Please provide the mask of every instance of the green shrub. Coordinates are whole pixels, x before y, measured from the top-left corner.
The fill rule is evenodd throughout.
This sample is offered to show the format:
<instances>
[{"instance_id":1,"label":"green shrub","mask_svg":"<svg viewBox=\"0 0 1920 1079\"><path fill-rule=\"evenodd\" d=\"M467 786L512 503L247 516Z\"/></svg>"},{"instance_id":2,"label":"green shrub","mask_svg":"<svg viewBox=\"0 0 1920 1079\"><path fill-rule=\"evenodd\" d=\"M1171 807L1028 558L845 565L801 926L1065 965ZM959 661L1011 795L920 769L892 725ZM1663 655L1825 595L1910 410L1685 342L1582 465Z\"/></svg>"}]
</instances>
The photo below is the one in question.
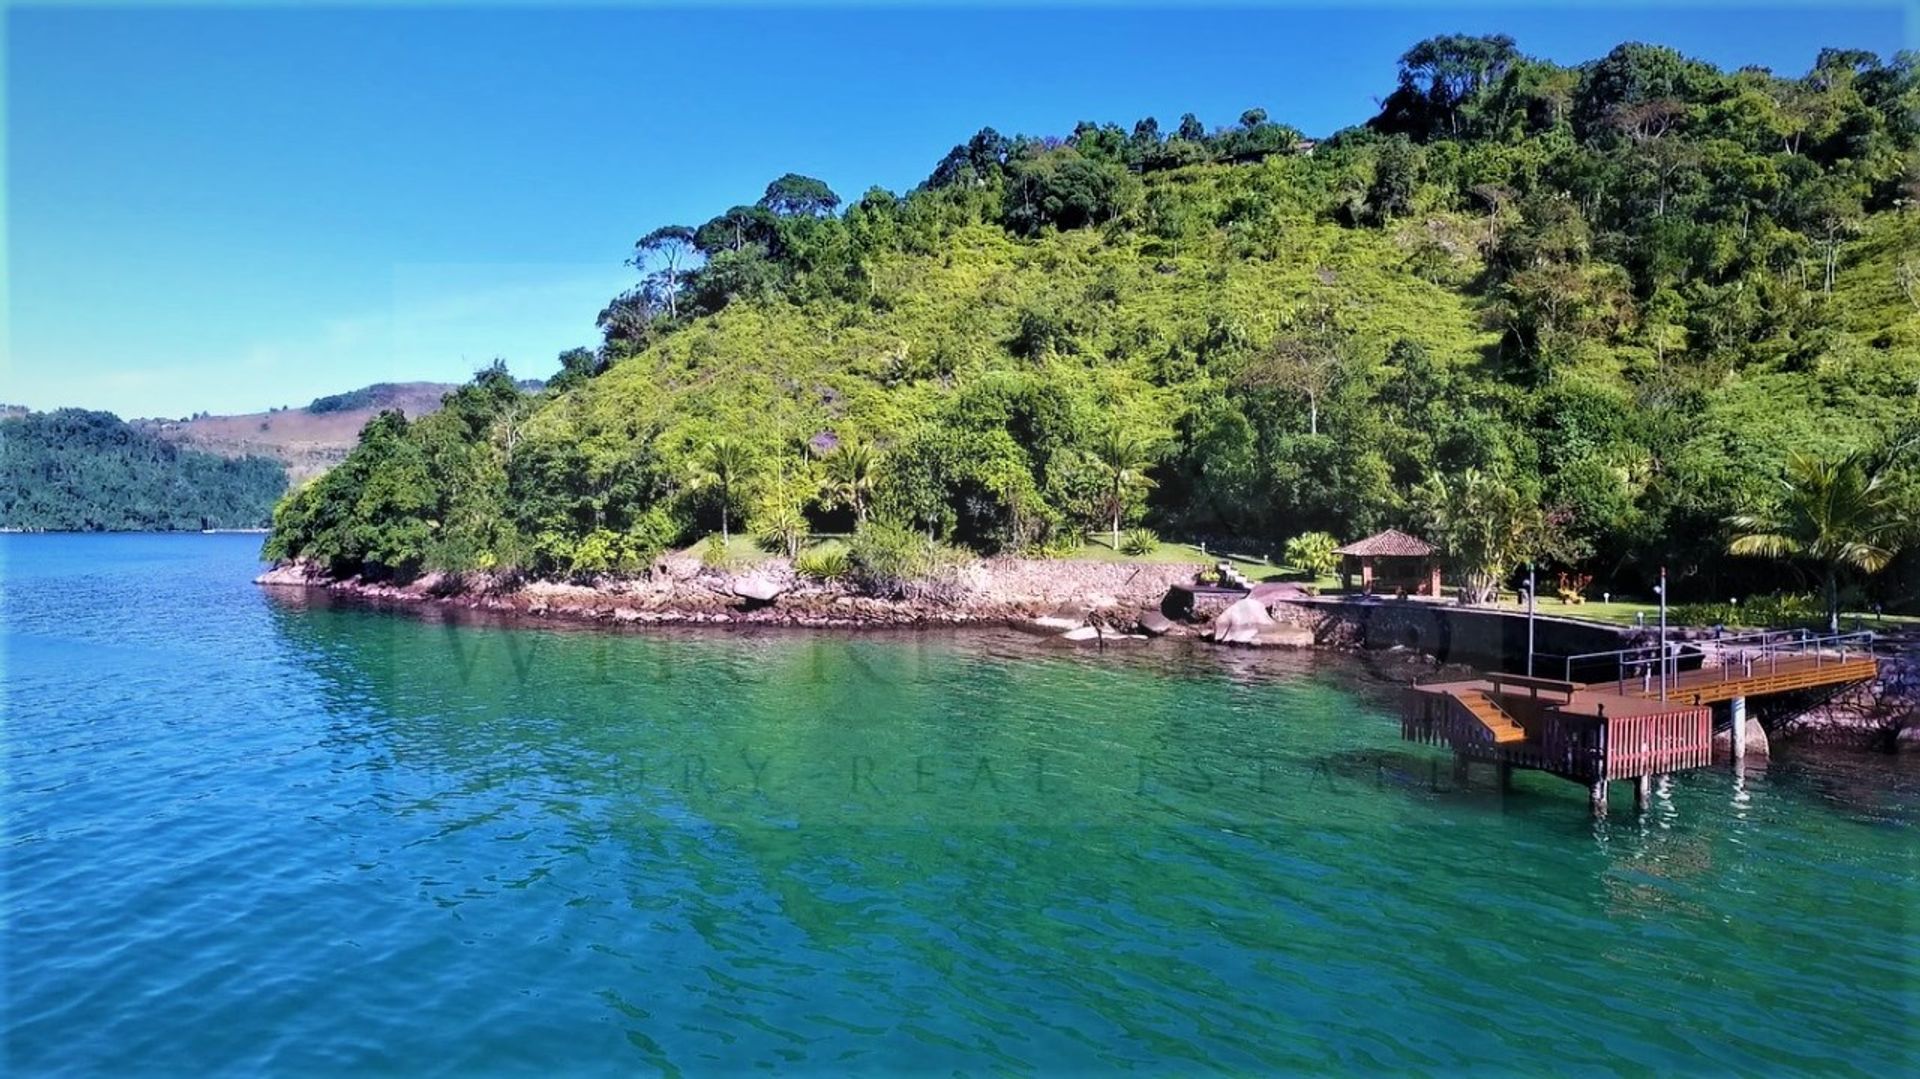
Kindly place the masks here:
<instances>
[{"instance_id":1,"label":"green shrub","mask_svg":"<svg viewBox=\"0 0 1920 1079\"><path fill-rule=\"evenodd\" d=\"M712 570L727 570L733 565L733 559L726 540L719 533L711 534L702 546L701 561L703 566Z\"/></svg>"},{"instance_id":2,"label":"green shrub","mask_svg":"<svg viewBox=\"0 0 1920 1079\"><path fill-rule=\"evenodd\" d=\"M1023 552L1026 556L1041 559L1068 559L1078 556L1085 547L1085 542L1079 535L1067 530L1059 530L1044 539L1028 545Z\"/></svg>"},{"instance_id":3,"label":"green shrub","mask_svg":"<svg viewBox=\"0 0 1920 1079\"><path fill-rule=\"evenodd\" d=\"M1676 604L1669 609L1668 618L1671 624L1694 626L1726 625L1748 627L1823 627L1826 620L1826 611L1820 599L1812 593L1792 594L1756 595L1738 603L1712 602Z\"/></svg>"},{"instance_id":4,"label":"green shrub","mask_svg":"<svg viewBox=\"0 0 1920 1079\"><path fill-rule=\"evenodd\" d=\"M794 570L801 576L812 580L825 582L842 580L848 577L851 571L851 562L847 548L837 546L812 548L802 552L794 561Z\"/></svg>"},{"instance_id":5,"label":"green shrub","mask_svg":"<svg viewBox=\"0 0 1920 1079\"><path fill-rule=\"evenodd\" d=\"M664 506L656 505L636 515L626 533L627 556L635 569L651 565L680 540L685 530L683 522L677 518Z\"/></svg>"},{"instance_id":6,"label":"green shrub","mask_svg":"<svg viewBox=\"0 0 1920 1079\"><path fill-rule=\"evenodd\" d=\"M769 553L784 555L789 558L797 557L801 544L805 542L808 532L808 521L798 505L786 500L769 499L761 507L754 520L755 538L761 549Z\"/></svg>"},{"instance_id":7,"label":"green shrub","mask_svg":"<svg viewBox=\"0 0 1920 1079\"><path fill-rule=\"evenodd\" d=\"M958 598L967 590L963 572L967 559L964 553L933 540L907 526L891 522L870 521L856 530L847 549L851 577L863 591L880 598L949 600Z\"/></svg>"},{"instance_id":8,"label":"green shrub","mask_svg":"<svg viewBox=\"0 0 1920 1079\"><path fill-rule=\"evenodd\" d=\"M1134 528L1122 534L1120 550L1128 556L1142 557L1155 553L1160 547L1160 538L1153 530L1145 528Z\"/></svg>"},{"instance_id":9,"label":"green shrub","mask_svg":"<svg viewBox=\"0 0 1920 1079\"><path fill-rule=\"evenodd\" d=\"M646 569L667 548L677 528L665 511L649 510L639 516L628 530L619 532L603 528L593 530L564 550L568 574L578 578L591 578L609 574L634 574Z\"/></svg>"},{"instance_id":10,"label":"green shrub","mask_svg":"<svg viewBox=\"0 0 1920 1079\"><path fill-rule=\"evenodd\" d=\"M624 560L622 537L617 533L603 528L594 530L583 537L574 545L569 569L575 576L588 577L607 573L619 568Z\"/></svg>"},{"instance_id":11,"label":"green shrub","mask_svg":"<svg viewBox=\"0 0 1920 1079\"><path fill-rule=\"evenodd\" d=\"M1294 537L1285 543L1284 558L1289 565L1314 577L1330 574L1338 567L1339 557L1333 552L1340 544L1334 536L1324 532L1308 532Z\"/></svg>"}]
</instances>

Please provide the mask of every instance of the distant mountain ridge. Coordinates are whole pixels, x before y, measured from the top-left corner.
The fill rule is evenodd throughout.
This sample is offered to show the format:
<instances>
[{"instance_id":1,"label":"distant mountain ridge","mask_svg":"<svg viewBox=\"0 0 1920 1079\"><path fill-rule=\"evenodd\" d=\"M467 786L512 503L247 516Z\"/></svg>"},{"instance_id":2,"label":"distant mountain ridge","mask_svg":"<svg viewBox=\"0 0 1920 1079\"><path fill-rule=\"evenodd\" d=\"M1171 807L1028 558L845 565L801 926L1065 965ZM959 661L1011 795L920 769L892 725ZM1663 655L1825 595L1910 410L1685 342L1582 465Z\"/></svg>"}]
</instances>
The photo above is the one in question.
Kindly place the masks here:
<instances>
[{"instance_id":1,"label":"distant mountain ridge","mask_svg":"<svg viewBox=\"0 0 1920 1079\"><path fill-rule=\"evenodd\" d=\"M0 403L0 528L30 531L162 531L263 527L278 496L345 458L369 420L391 409L415 419L437 411L454 385L430 382L378 383L313 400L308 406L234 415L197 414L182 419L146 418L125 421L108 412L69 407L44 412Z\"/></svg>"},{"instance_id":2,"label":"distant mountain ridge","mask_svg":"<svg viewBox=\"0 0 1920 1079\"><path fill-rule=\"evenodd\" d=\"M457 387L452 384L429 382L377 383L346 392L317 398L307 406L236 415L197 415L184 419L136 419L130 424L165 441L231 459L257 455L272 458L284 464L290 482L296 485L336 464L352 448L366 422L383 411L396 409L415 419L438 410L443 396Z\"/></svg>"},{"instance_id":3,"label":"distant mountain ridge","mask_svg":"<svg viewBox=\"0 0 1920 1079\"><path fill-rule=\"evenodd\" d=\"M285 465L290 483L297 486L342 460L357 441L363 426L383 411L398 410L413 420L438 411L446 394L458 388L455 383L421 382L382 382L315 399L303 408L284 408L246 414L223 415L199 414L178 420L162 418L130 420L130 424L169 442L231 459L253 456L271 457ZM538 389L544 384L538 380L519 380L521 389Z\"/></svg>"}]
</instances>

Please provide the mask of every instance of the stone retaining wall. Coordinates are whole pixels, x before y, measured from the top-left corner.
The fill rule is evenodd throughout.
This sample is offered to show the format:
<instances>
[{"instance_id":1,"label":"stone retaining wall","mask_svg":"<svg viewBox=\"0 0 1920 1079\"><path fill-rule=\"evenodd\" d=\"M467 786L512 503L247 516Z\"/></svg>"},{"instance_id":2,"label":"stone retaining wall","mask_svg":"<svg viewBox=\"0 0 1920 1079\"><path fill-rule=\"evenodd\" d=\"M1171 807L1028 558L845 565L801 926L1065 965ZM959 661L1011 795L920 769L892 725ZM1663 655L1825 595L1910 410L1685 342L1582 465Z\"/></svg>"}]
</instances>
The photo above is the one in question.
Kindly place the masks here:
<instances>
[{"instance_id":1,"label":"stone retaining wall","mask_svg":"<svg viewBox=\"0 0 1920 1079\"><path fill-rule=\"evenodd\" d=\"M1527 619L1523 613L1405 600L1351 600L1327 596L1276 603L1272 609L1276 620L1313 629L1317 643L1333 647L1373 649L1401 648L1424 653L1444 663L1518 672L1524 669L1527 650ZM1535 673L1543 677L1562 677L1565 672L1564 656L1625 648L1636 642L1634 630L1547 616L1535 616Z\"/></svg>"}]
</instances>

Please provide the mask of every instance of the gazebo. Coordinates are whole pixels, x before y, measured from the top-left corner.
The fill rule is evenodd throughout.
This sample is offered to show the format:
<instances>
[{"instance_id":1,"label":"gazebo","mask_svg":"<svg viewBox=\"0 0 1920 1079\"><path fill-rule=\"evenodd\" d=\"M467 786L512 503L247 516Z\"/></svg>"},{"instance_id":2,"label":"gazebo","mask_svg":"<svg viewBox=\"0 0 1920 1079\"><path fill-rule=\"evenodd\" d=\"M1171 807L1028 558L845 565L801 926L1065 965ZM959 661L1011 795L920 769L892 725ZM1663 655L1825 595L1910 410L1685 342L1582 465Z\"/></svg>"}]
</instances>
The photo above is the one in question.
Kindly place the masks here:
<instances>
[{"instance_id":1,"label":"gazebo","mask_svg":"<svg viewBox=\"0 0 1920 1079\"><path fill-rule=\"evenodd\" d=\"M1360 593L1369 594L1381 590L1438 596L1441 590L1440 569L1432 545L1392 528L1364 539L1338 548L1333 552L1342 557L1341 572L1343 589L1353 591L1353 574L1360 574Z\"/></svg>"}]
</instances>

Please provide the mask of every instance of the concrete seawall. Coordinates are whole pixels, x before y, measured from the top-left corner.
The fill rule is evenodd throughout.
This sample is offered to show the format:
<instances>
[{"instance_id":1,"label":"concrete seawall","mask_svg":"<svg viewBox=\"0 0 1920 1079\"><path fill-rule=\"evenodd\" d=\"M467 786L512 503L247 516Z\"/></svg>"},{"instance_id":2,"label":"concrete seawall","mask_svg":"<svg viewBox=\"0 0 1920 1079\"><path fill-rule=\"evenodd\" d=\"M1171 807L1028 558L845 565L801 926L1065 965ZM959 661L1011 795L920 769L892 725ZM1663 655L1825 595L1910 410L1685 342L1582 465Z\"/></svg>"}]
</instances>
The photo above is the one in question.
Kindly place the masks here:
<instances>
[{"instance_id":1,"label":"concrete seawall","mask_svg":"<svg viewBox=\"0 0 1920 1079\"><path fill-rule=\"evenodd\" d=\"M1273 604L1275 619L1313 629L1317 643L1339 647L1382 649L1400 647L1428 654L1443 662L1516 672L1525 668L1527 649L1527 618L1523 612L1473 608L1406 600L1362 600L1316 596ZM1565 656L1625 648L1634 643L1641 631L1539 614L1534 619L1536 674L1545 677L1563 677Z\"/></svg>"}]
</instances>

